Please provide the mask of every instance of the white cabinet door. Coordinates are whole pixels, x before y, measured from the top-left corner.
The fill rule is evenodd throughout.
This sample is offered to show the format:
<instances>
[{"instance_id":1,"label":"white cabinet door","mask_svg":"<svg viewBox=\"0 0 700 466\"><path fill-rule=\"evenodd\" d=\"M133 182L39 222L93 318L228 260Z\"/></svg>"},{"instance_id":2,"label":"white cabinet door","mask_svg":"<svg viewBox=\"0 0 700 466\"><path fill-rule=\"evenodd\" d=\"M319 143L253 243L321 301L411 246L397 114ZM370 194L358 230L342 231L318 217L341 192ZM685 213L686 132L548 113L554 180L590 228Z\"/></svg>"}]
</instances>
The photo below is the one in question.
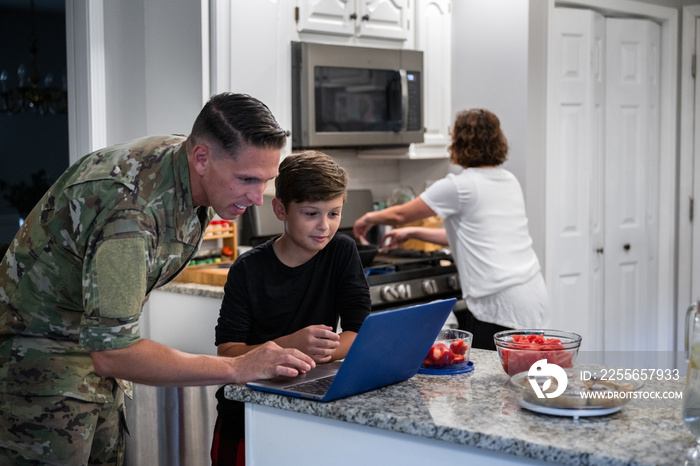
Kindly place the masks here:
<instances>
[{"instance_id":1,"label":"white cabinet door","mask_svg":"<svg viewBox=\"0 0 700 466\"><path fill-rule=\"evenodd\" d=\"M605 265L607 286L605 292L605 338L604 347L606 351L641 351L656 347L657 291L659 168L659 59L660 27L651 21L626 19L607 19L606 24L606 199L606 224Z\"/></svg>"},{"instance_id":2,"label":"white cabinet door","mask_svg":"<svg viewBox=\"0 0 700 466\"><path fill-rule=\"evenodd\" d=\"M451 0L418 0L416 4L416 49L424 51L424 75L423 80L424 97L423 101L424 109L424 126L426 130L423 144L416 144L415 150L417 154L422 153L430 153L447 158L447 147L451 141L450 128L452 124L451 95L451 76L452 72L451 61L452 39Z\"/></svg>"},{"instance_id":3,"label":"white cabinet door","mask_svg":"<svg viewBox=\"0 0 700 466\"><path fill-rule=\"evenodd\" d=\"M409 37L409 10L408 0L357 0L357 5L356 9L357 17L357 37L366 37L406 41Z\"/></svg>"},{"instance_id":4,"label":"white cabinet door","mask_svg":"<svg viewBox=\"0 0 700 466\"><path fill-rule=\"evenodd\" d=\"M300 0L298 3L298 15L297 30L300 32L310 32L330 34L344 36L353 36L355 33L355 0Z\"/></svg>"},{"instance_id":5,"label":"white cabinet door","mask_svg":"<svg viewBox=\"0 0 700 466\"><path fill-rule=\"evenodd\" d=\"M317 33L337 36L384 39L403 41L409 40L410 26L409 16L412 10L408 0L298 0L297 32L306 33Z\"/></svg>"}]
</instances>

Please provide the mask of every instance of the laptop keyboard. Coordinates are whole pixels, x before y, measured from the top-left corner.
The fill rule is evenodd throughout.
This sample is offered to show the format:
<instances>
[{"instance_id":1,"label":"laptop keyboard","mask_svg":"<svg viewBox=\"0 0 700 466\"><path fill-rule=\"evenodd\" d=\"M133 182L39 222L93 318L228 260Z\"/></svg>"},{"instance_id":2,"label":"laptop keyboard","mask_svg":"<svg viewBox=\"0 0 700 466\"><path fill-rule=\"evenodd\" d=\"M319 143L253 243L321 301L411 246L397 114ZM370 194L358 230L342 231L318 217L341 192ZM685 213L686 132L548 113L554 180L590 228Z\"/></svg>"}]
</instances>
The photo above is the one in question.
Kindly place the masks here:
<instances>
[{"instance_id":1,"label":"laptop keyboard","mask_svg":"<svg viewBox=\"0 0 700 466\"><path fill-rule=\"evenodd\" d=\"M285 389L291 390L296 392L305 393L309 393L315 395L324 395L327 391L332 382L336 375L332 375L310 381L293 384L285 387Z\"/></svg>"}]
</instances>

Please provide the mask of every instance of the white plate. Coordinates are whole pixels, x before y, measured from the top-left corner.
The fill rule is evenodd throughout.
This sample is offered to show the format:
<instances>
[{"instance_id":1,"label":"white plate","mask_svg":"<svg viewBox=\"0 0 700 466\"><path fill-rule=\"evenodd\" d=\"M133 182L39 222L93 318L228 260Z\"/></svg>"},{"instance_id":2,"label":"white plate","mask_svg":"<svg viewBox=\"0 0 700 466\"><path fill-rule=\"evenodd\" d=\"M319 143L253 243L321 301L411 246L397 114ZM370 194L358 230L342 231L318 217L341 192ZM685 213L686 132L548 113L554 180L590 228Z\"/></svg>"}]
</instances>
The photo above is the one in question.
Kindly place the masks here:
<instances>
[{"instance_id":1,"label":"white plate","mask_svg":"<svg viewBox=\"0 0 700 466\"><path fill-rule=\"evenodd\" d=\"M551 415L567 417L572 417L577 420L580 417L608 415L617 412L623 407L619 406L608 408L598 408L576 409L555 408L542 406L529 402L522 398L520 398L519 403L522 407L534 412Z\"/></svg>"}]
</instances>

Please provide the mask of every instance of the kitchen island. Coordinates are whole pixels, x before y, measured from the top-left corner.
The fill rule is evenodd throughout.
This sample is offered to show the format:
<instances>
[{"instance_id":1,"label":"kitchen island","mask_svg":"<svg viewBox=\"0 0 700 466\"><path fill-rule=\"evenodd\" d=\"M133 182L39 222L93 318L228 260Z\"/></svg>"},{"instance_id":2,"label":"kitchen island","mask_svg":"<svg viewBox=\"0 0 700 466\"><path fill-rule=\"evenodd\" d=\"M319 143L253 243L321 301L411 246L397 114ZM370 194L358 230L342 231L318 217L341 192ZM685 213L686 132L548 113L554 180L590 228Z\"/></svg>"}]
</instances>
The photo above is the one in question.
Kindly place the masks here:
<instances>
[{"instance_id":1,"label":"kitchen island","mask_svg":"<svg viewBox=\"0 0 700 466\"><path fill-rule=\"evenodd\" d=\"M686 379L646 381L639 393L640 398L631 400L618 412L602 416L573 418L538 414L520 407L517 393L509 384L509 378L502 370L496 351L472 350L471 357L475 370L469 373L454 375L417 375L404 382L329 403L323 403L251 390L242 385L227 385L225 392L228 398L246 403L246 464L302 464L306 465L385 464L417 465L436 464L484 464L664 465L683 464L683 453L695 443L681 418L681 399L655 398L681 393Z\"/></svg>"}]
</instances>

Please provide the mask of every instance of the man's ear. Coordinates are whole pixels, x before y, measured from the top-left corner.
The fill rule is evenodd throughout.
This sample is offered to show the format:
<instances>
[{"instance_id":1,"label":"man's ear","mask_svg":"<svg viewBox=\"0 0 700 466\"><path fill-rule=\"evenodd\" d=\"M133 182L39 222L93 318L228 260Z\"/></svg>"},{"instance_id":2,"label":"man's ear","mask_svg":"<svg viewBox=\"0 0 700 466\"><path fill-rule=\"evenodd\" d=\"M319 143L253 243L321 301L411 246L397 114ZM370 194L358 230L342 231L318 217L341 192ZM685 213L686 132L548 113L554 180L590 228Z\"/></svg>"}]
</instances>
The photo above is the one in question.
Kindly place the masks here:
<instances>
[{"instance_id":1,"label":"man's ear","mask_svg":"<svg viewBox=\"0 0 700 466\"><path fill-rule=\"evenodd\" d=\"M203 175L205 171L207 165L212 158L211 150L207 145L199 143L195 145L192 150L192 162L195 170L199 175Z\"/></svg>"},{"instance_id":2,"label":"man's ear","mask_svg":"<svg viewBox=\"0 0 700 466\"><path fill-rule=\"evenodd\" d=\"M276 217L281 221L285 221L286 217L286 210L283 204L279 199L275 197L271 200L272 204L273 211Z\"/></svg>"}]
</instances>

